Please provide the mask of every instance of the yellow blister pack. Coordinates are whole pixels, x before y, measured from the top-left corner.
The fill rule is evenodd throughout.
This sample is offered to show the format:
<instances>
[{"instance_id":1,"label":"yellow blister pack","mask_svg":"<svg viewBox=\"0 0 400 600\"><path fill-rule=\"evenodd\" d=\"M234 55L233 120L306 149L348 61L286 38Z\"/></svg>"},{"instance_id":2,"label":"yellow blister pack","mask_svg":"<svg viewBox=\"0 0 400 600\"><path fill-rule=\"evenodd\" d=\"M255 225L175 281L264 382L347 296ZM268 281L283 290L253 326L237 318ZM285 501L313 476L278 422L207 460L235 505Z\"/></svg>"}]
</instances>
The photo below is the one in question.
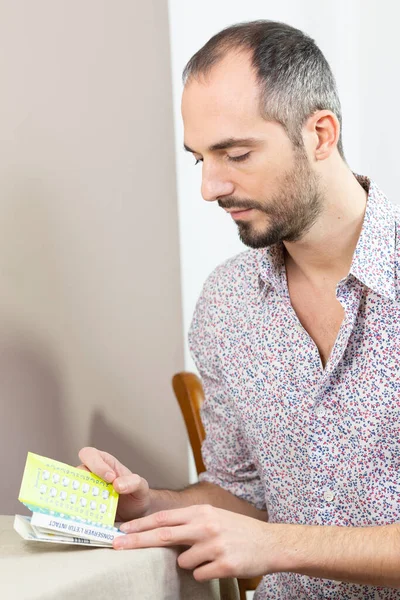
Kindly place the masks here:
<instances>
[{"instance_id":1,"label":"yellow blister pack","mask_svg":"<svg viewBox=\"0 0 400 600\"><path fill-rule=\"evenodd\" d=\"M30 452L28 454L18 499L33 512L53 515L57 515L63 518L77 519L102 526L113 526L115 519L119 495L112 486L94 474Z\"/></svg>"}]
</instances>

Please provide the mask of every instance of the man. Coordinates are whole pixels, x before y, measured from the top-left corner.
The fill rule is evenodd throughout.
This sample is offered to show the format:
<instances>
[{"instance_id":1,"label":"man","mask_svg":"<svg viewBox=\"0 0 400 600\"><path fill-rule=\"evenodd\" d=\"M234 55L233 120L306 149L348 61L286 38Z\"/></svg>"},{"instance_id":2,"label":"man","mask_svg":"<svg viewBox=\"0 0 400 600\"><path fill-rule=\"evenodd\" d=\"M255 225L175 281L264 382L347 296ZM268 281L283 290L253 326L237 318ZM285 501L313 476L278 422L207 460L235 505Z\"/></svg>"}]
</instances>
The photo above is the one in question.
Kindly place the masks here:
<instances>
[{"instance_id":1,"label":"man","mask_svg":"<svg viewBox=\"0 0 400 600\"><path fill-rule=\"evenodd\" d=\"M252 248L218 267L205 284L191 327L190 345L203 381L206 397L202 415L207 437L202 449L207 470L198 483L180 492L149 490L147 482L106 453L88 447L79 454L84 465L113 484L120 493L119 514L129 535L115 542L116 549L181 544L189 547L179 557L179 566L193 570L196 580L230 576L247 577L266 575L256 593L256 599L327 598L400 598L400 560L400 370L399 366L400 332L398 213L370 179L352 173L345 161L341 139L341 110L332 72L311 38L283 23L260 21L228 28L215 36L189 61L184 74L183 113L186 149L202 164L202 196L232 214L243 242Z\"/></svg>"}]
</instances>

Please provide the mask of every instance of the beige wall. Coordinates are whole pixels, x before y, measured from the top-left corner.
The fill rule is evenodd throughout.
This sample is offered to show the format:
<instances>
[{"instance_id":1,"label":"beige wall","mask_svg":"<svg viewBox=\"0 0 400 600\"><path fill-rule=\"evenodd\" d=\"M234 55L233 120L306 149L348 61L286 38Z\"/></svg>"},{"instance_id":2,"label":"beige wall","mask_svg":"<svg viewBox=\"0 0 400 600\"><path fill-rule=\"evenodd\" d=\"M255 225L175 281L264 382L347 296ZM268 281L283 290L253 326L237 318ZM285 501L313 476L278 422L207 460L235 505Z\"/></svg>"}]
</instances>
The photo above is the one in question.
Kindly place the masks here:
<instances>
[{"instance_id":1,"label":"beige wall","mask_svg":"<svg viewBox=\"0 0 400 600\"><path fill-rule=\"evenodd\" d=\"M171 374L183 368L183 359L177 214L167 12L166 0L0 0L0 472L0 514L22 510L16 500L27 450L42 453L75 464L79 447L93 443L119 456L156 486L180 486L187 481L187 447L183 424L170 387Z\"/></svg>"}]
</instances>

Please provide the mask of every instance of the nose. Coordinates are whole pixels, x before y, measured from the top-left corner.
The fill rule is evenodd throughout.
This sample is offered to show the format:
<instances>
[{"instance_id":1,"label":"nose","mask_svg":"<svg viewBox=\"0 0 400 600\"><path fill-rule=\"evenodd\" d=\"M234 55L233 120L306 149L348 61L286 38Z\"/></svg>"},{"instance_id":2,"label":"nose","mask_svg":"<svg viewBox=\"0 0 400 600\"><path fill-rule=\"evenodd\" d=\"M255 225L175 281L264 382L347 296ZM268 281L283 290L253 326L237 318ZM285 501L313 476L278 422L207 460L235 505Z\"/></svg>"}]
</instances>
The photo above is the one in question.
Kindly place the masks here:
<instances>
[{"instance_id":1,"label":"nose","mask_svg":"<svg viewBox=\"0 0 400 600\"><path fill-rule=\"evenodd\" d=\"M215 201L221 197L233 194L234 188L234 184L232 183L227 175L226 170L215 165L207 164L203 162L202 177L201 194L205 201Z\"/></svg>"}]
</instances>

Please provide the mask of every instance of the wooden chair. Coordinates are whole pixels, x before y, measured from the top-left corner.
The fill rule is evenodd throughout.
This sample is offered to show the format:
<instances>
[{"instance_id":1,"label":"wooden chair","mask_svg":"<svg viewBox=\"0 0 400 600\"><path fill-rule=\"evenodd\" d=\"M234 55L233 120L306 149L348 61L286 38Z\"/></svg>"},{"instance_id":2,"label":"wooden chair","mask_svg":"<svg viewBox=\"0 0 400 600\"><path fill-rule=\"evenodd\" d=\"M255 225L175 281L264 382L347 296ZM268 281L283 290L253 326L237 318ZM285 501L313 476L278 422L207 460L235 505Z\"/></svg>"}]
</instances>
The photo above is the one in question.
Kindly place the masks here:
<instances>
[{"instance_id":1,"label":"wooden chair","mask_svg":"<svg viewBox=\"0 0 400 600\"><path fill-rule=\"evenodd\" d=\"M204 393L201 381L196 374L189 372L181 372L174 375L172 382L175 395L178 401L185 423L195 462L197 475L206 470L202 459L201 448L202 443L205 438L205 433L200 414L200 410L204 397ZM261 581L261 577L246 579L238 579L240 595L240 600L246 600L246 591L254 591Z\"/></svg>"}]
</instances>

